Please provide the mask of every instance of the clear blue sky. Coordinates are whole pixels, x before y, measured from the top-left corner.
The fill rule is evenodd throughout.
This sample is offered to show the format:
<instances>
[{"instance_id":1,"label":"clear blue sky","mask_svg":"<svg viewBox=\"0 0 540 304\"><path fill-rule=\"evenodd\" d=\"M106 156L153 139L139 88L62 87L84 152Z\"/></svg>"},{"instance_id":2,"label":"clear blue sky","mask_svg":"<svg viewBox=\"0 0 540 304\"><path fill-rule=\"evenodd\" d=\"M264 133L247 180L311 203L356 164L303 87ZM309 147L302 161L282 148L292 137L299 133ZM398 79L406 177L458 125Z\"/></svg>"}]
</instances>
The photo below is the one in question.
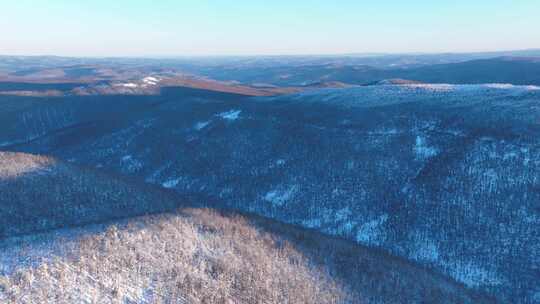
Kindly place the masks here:
<instances>
[{"instance_id":1,"label":"clear blue sky","mask_svg":"<svg viewBox=\"0 0 540 304\"><path fill-rule=\"evenodd\" d=\"M450 52L481 51L540 48L540 0L378 0L287 0L75 0L1 0L0 5L0 54L46 54L80 56L152 56L207 55L286 54L361 53L368 52Z\"/></svg>"}]
</instances>

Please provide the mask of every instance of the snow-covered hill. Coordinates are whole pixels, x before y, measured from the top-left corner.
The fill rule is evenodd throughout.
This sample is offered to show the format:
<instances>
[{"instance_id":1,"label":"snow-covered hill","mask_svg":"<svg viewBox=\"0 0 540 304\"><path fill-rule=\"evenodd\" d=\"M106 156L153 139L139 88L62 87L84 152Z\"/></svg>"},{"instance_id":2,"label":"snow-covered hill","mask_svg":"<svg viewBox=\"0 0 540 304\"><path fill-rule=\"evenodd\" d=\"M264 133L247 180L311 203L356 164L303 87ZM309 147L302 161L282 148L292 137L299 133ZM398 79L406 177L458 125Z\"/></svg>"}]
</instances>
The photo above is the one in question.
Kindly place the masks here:
<instances>
[{"instance_id":1,"label":"snow-covered hill","mask_svg":"<svg viewBox=\"0 0 540 304\"><path fill-rule=\"evenodd\" d=\"M6 118L11 124L0 131L0 142L11 142L4 149L46 153L77 164L122 174L184 194L205 195L211 203L267 216L380 248L444 273L469 286L495 295L504 302L537 303L540 298L538 260L540 249L540 93L536 86L486 85L447 85L410 84L406 85L384 85L338 90L321 90L286 96L254 98L184 89L167 89L159 96L107 96L34 99L19 97L3 102L11 110ZM53 109L67 119L46 119ZM42 117L39 127L28 123L28 117Z\"/></svg>"},{"instance_id":2,"label":"snow-covered hill","mask_svg":"<svg viewBox=\"0 0 540 304\"><path fill-rule=\"evenodd\" d=\"M472 291L445 276L427 270L403 259L341 239L332 238L318 233L248 214L189 207L186 197L169 195L154 187L67 164L53 158L25 154L0 152L0 299L2 303L226 303L394 303L398 301L441 303L493 303L490 299ZM158 211L167 212L139 217L134 216Z\"/></svg>"}]
</instances>

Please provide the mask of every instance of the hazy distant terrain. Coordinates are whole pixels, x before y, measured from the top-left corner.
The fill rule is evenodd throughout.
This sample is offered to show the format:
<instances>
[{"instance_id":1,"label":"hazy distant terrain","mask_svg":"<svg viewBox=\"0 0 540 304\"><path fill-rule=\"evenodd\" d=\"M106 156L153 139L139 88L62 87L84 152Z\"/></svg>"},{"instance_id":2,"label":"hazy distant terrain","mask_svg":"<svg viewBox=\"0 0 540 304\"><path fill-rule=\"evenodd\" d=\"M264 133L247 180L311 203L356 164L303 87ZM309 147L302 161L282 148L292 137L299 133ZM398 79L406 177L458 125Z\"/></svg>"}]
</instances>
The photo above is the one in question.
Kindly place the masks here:
<instances>
[{"instance_id":1,"label":"hazy distant terrain","mask_svg":"<svg viewBox=\"0 0 540 304\"><path fill-rule=\"evenodd\" d=\"M371 84L382 80L397 78L430 83L471 84L494 83L508 83L518 85L540 85L540 51L536 50L488 53L393 55L378 54L364 55L320 56L216 57L199 57L148 59L140 58L96 58L26 57L0 56L0 81L12 83L0 85L0 92L19 86L18 90L31 87L20 83L65 83L54 89L78 95L99 94L142 94L157 93L156 87L173 86L184 86L251 95L274 95L324 87L337 87ZM44 90L48 85L36 85L35 90ZM74 90L65 90L77 82Z\"/></svg>"},{"instance_id":2,"label":"hazy distant terrain","mask_svg":"<svg viewBox=\"0 0 540 304\"><path fill-rule=\"evenodd\" d=\"M4 246L25 242L25 235L41 232L47 240L51 229L97 224L118 226L112 237L105 227L61 250L69 253L46 274L59 272L63 263L88 272L91 265L71 256L97 256L99 260L116 259L154 269L152 275L161 278L169 271L155 260L136 256L158 238L171 245L193 225L197 228L194 245L212 249L203 254L219 265L227 255L211 256L220 250L228 251L268 236L272 241L259 246L271 273L291 277L292 272L306 277L304 289L313 297L330 294L341 300L352 296L354 302L391 303L408 298L407 303L439 303L445 299L450 303L493 301L488 294L502 303L539 303L540 253L540 137L540 61L531 50L525 53L397 56L285 58L171 59L154 60L118 59L0 58L6 82L1 83L0 150L42 155L0 153L1 236L14 238ZM230 281L205 268L203 281L219 294L244 303L251 299L235 285L218 285ZM133 290L162 290L163 286L132 285L133 272L119 279L130 287L129 298L142 299ZM284 296L293 302L313 302L301 294L267 294L271 302L282 302ZM131 238L136 239L130 258L117 255ZM299 254L302 261L292 268L279 257ZM240 215L196 209L202 206L250 213ZM223 231L234 245L210 241ZM199 254L180 259L156 250L155 256L163 255L183 264ZM336 242L348 249L322 257ZM155 240L128 225L166 228L148 228ZM24 291L26 283L8 277L6 282ZM300 247L292 251L280 246L282 238ZM259 290L280 288L277 279ZM317 231L281 226L279 221ZM242 248L234 257L249 260ZM95 250L103 243L111 244L106 251ZM35 276L32 266L23 272ZM68 284L71 297L78 292ZM250 237L233 233L246 230ZM252 213L277 221L263 220ZM74 62L82 66L65 68ZM239 271L231 268L222 273Z\"/></svg>"},{"instance_id":3,"label":"hazy distant terrain","mask_svg":"<svg viewBox=\"0 0 540 304\"><path fill-rule=\"evenodd\" d=\"M218 80L237 80L243 83L264 83L281 86L310 86L335 82L358 85L363 85L386 79L399 78L431 83L470 84L493 83L529 84L540 85L540 60L536 57L529 58L523 57L499 57L494 58L433 64L415 64L410 66L405 63L394 63L384 67L372 66L368 64L330 63L323 62L316 64L308 64L291 67L286 64L266 67L256 66L220 66L204 68L202 73Z\"/></svg>"}]
</instances>

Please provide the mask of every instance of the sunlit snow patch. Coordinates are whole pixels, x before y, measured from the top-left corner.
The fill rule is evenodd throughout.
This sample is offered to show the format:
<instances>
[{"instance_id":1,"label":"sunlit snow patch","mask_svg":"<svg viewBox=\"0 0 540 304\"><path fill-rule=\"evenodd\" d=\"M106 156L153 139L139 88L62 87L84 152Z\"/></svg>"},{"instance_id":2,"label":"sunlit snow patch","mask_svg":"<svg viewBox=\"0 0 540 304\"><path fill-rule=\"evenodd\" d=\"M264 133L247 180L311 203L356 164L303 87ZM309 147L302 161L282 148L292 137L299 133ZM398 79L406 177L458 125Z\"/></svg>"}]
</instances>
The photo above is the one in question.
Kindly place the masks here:
<instances>
[{"instance_id":1,"label":"sunlit snow patch","mask_svg":"<svg viewBox=\"0 0 540 304\"><path fill-rule=\"evenodd\" d=\"M515 87L515 86L511 84L501 83L493 83L489 84L485 84L484 86L488 88L497 89L511 89Z\"/></svg>"},{"instance_id":2,"label":"sunlit snow patch","mask_svg":"<svg viewBox=\"0 0 540 304\"><path fill-rule=\"evenodd\" d=\"M160 80L154 77L146 77L142 79L145 84L152 85L156 85L159 81Z\"/></svg>"},{"instance_id":3,"label":"sunlit snow patch","mask_svg":"<svg viewBox=\"0 0 540 304\"><path fill-rule=\"evenodd\" d=\"M199 122L195 124L194 128L199 131L203 129L210 124L210 121L207 121L203 122Z\"/></svg>"},{"instance_id":4,"label":"sunlit snow patch","mask_svg":"<svg viewBox=\"0 0 540 304\"><path fill-rule=\"evenodd\" d=\"M226 120L232 120L230 121L236 120L239 118L241 111L242 110L232 110L225 112L216 115Z\"/></svg>"},{"instance_id":5,"label":"sunlit snow patch","mask_svg":"<svg viewBox=\"0 0 540 304\"><path fill-rule=\"evenodd\" d=\"M132 173L137 171L141 169L143 166L142 162L136 159L131 155L126 155L121 158L122 171Z\"/></svg>"},{"instance_id":6,"label":"sunlit snow patch","mask_svg":"<svg viewBox=\"0 0 540 304\"><path fill-rule=\"evenodd\" d=\"M398 85L400 86L415 89L422 89L427 91L440 92L447 92L452 91L455 89L455 85L447 84L407 84L403 85Z\"/></svg>"},{"instance_id":7,"label":"sunlit snow patch","mask_svg":"<svg viewBox=\"0 0 540 304\"><path fill-rule=\"evenodd\" d=\"M512 91L516 93L521 93L529 91L536 91L540 90L540 87L535 85L517 85L501 83L491 83L489 84L484 84L479 87L481 87L489 89Z\"/></svg>"},{"instance_id":8,"label":"sunlit snow patch","mask_svg":"<svg viewBox=\"0 0 540 304\"><path fill-rule=\"evenodd\" d=\"M438 150L436 148L428 146L425 139L421 136L417 136L416 138L415 145L413 148L414 152L416 155L417 159L426 159L437 155L438 154Z\"/></svg>"},{"instance_id":9,"label":"sunlit snow patch","mask_svg":"<svg viewBox=\"0 0 540 304\"><path fill-rule=\"evenodd\" d=\"M123 87L130 88L134 88L138 87L138 85L134 83L122 83L124 84L119 84Z\"/></svg>"},{"instance_id":10,"label":"sunlit snow patch","mask_svg":"<svg viewBox=\"0 0 540 304\"><path fill-rule=\"evenodd\" d=\"M163 187L169 189L176 187L179 184L180 180L181 179L171 179L173 180L169 180L163 183L162 184Z\"/></svg>"},{"instance_id":11,"label":"sunlit snow patch","mask_svg":"<svg viewBox=\"0 0 540 304\"><path fill-rule=\"evenodd\" d=\"M281 206L283 205L293 197L297 191L297 187L296 186L292 186L287 189L283 190L274 190L267 192L265 196L264 195L264 200L271 203L276 206Z\"/></svg>"}]
</instances>

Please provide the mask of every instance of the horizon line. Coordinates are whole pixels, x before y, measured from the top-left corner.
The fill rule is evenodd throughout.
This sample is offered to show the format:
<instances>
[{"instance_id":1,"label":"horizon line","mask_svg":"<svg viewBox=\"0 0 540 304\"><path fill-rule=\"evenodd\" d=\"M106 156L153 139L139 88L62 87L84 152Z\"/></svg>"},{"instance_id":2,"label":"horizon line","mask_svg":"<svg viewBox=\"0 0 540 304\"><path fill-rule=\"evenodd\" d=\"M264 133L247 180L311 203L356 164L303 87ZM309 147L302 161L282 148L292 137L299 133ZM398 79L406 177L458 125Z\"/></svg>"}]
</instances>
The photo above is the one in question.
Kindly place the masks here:
<instances>
[{"instance_id":1,"label":"horizon line","mask_svg":"<svg viewBox=\"0 0 540 304\"><path fill-rule=\"evenodd\" d=\"M396 56L419 56L442 55L462 55L487 54L508 53L531 52L540 52L540 47L536 48L514 49L498 50L476 51L455 51L427 52L357 52L335 53L309 53L287 54L283 53L269 54L259 54L255 53L251 54L175 54L160 55L156 54L140 55L67 55L45 54L0 54L0 57L34 57L77 58L104 59L166 59L189 58L241 58L264 57L352 57L373 57Z\"/></svg>"}]
</instances>

